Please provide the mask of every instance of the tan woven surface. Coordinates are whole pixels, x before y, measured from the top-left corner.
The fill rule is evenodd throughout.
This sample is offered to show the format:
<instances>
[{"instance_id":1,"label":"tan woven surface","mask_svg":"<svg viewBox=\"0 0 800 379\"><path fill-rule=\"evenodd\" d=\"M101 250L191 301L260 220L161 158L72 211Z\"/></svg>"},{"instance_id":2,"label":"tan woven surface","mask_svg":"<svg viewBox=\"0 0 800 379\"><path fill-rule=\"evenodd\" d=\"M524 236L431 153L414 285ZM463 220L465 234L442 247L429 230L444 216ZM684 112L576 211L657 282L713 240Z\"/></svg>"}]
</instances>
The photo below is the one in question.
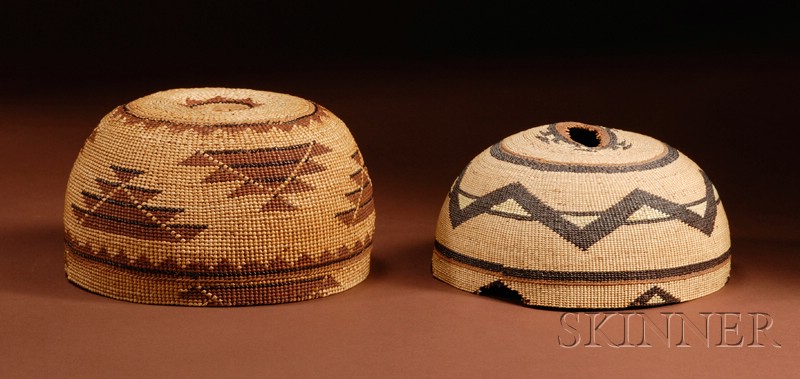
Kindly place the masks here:
<instances>
[{"instance_id":1,"label":"tan woven surface","mask_svg":"<svg viewBox=\"0 0 800 379\"><path fill-rule=\"evenodd\" d=\"M432 270L436 277L458 288L476 293L499 288L516 295L525 304L569 308L615 308L672 303L693 299L716 291L726 283L730 269L730 235L726 216L717 192L705 173L687 157L668 145L640 134L571 122L565 122L533 128L511 136L481 153L469 164L453 185L439 216Z\"/></svg>"},{"instance_id":2,"label":"tan woven surface","mask_svg":"<svg viewBox=\"0 0 800 379\"><path fill-rule=\"evenodd\" d=\"M357 68L294 74L262 67L232 78L208 79L206 73L219 70L229 74L231 56L222 53L190 74L183 71L202 61L184 60L169 81L126 70L122 76L87 83L80 74L81 87L57 81L42 90L25 81L29 97L10 91L0 104L4 146L0 153L3 162L0 270L0 376L7 378L277 377L384 378L433 377L444 378L646 376L653 377L797 377L800 330L796 325L800 283L800 204L796 200L798 181L793 119L797 108L793 90L800 87L800 59L765 61L762 53L745 62L730 56L711 61L689 56L681 61L620 56L613 60L565 59L550 63L501 61L471 65L456 60L418 67L400 60L395 66L371 72ZM364 282L342 293L314 300L267 306L213 308L140 305L93 294L65 281L63 247L64 194L71 167L82 145L101 117L119 105L158 89L209 82L297 94L324 105L347 123L366 159L376 188L377 226L369 276ZM730 281L717 292L688 302L634 310L654 320L647 330L649 346L613 348L623 340L623 315L616 315L594 335L599 347L590 347L591 331L605 316L597 314L595 325L581 312L580 345L568 350L558 344L575 336L560 323L565 310L528 308L459 290L431 276L431 251L439 210L454 180L471 159L486 147L528 127L571 118L651 135L679 149L705 170L719 190L731 227L733 260ZM728 344L744 337L742 348L721 348L720 314L710 316L710 349L688 322L684 333L691 348L677 347L682 322L673 316L671 348L655 332L665 328L663 312L681 313L705 333L703 312L738 312L743 318L728 317L729 326L738 321L739 333L728 332ZM747 347L753 341L751 311L771 314L773 327L759 336L764 348ZM114 62L85 55L102 68L148 60L121 48L127 59ZM630 321L632 344L641 342L642 323L635 315ZM147 61L161 70L163 59ZM274 50L264 50L274 63ZM774 339L784 347L769 347ZM305 26L308 19L291 19Z\"/></svg>"},{"instance_id":3,"label":"tan woven surface","mask_svg":"<svg viewBox=\"0 0 800 379\"><path fill-rule=\"evenodd\" d=\"M192 305L243 305L277 303L310 299L339 292L358 284L367 276L375 221L371 181L357 146L343 122L322 106L288 95L243 89L203 88L173 90L156 93L118 107L106 116L88 138L75 163L68 184L64 207L66 270L69 280L89 290L118 299L146 303Z\"/></svg>"}]
</instances>

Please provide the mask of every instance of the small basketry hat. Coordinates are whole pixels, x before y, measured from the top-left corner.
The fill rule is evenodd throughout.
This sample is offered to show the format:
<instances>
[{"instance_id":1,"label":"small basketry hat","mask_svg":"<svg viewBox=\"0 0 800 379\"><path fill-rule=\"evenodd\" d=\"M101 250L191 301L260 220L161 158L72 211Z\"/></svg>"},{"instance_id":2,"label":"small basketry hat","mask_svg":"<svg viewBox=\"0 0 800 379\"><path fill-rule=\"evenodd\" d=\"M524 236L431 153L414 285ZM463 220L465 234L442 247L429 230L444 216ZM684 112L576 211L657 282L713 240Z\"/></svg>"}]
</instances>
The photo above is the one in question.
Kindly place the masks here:
<instances>
[{"instance_id":1,"label":"small basketry hat","mask_svg":"<svg viewBox=\"0 0 800 379\"><path fill-rule=\"evenodd\" d=\"M691 300L718 290L727 282L730 269L730 240L728 222L716 190L707 176L695 163L675 149L653 138L630 132L572 122L564 122L530 129L506 138L478 155L455 181L440 213L432 262L433 276L464 291L513 298L529 305L565 308L619 308L665 304Z\"/></svg>"},{"instance_id":2,"label":"small basketry hat","mask_svg":"<svg viewBox=\"0 0 800 379\"><path fill-rule=\"evenodd\" d=\"M229 306L278 303L311 299L341 292L361 282L368 275L375 221L371 182L358 148L344 123L329 111L315 103L289 95L243 89L201 88L161 91L116 108L101 121L81 149L70 176L65 199L65 254L67 278L84 289L117 299L154 304Z\"/></svg>"}]
</instances>

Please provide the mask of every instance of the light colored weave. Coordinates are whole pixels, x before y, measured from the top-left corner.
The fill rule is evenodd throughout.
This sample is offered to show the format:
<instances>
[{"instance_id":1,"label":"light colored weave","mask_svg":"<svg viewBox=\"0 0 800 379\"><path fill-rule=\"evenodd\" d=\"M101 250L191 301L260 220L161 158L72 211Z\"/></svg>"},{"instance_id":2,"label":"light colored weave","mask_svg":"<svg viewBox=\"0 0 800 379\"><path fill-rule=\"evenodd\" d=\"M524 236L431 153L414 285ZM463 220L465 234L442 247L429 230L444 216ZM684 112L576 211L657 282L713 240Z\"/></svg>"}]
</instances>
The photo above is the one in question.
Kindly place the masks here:
<instances>
[{"instance_id":1,"label":"light colored weave","mask_svg":"<svg viewBox=\"0 0 800 379\"><path fill-rule=\"evenodd\" d=\"M433 263L433 275L458 288L471 292L509 296L529 305L568 308L618 308L672 303L694 299L718 290L726 283L730 269L730 239L727 219L716 190L704 172L687 157L668 145L649 137L630 132L572 122L564 122L530 129L509 137L478 155L457 178L443 206L437 227Z\"/></svg>"},{"instance_id":2,"label":"light colored weave","mask_svg":"<svg viewBox=\"0 0 800 379\"><path fill-rule=\"evenodd\" d=\"M311 299L344 291L362 281L368 274L375 220L371 181L356 144L344 123L330 112L315 103L289 95L243 89L201 88L170 90L149 95L119 107L106 116L88 138L75 163L67 188L64 213L66 274L69 280L91 291L117 299L156 304L228 306L278 303Z\"/></svg>"}]
</instances>

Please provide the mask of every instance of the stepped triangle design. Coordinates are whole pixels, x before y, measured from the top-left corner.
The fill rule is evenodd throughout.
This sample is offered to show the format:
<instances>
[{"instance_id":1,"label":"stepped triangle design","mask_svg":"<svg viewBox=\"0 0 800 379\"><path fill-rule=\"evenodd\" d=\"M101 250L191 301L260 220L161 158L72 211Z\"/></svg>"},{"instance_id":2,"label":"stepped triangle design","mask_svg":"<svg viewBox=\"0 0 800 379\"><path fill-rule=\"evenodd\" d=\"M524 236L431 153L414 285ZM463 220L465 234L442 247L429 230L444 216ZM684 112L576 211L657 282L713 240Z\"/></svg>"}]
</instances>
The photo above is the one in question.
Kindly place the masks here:
<instances>
[{"instance_id":1,"label":"stepped triangle design","mask_svg":"<svg viewBox=\"0 0 800 379\"><path fill-rule=\"evenodd\" d=\"M374 212L373 192L372 183L359 150L357 150L350 156L357 163L359 167L356 171L350 174L350 178L358 187L344 195L354 206L354 207L342 212L336 214L336 218L340 220L344 224L352 226L361 222Z\"/></svg>"},{"instance_id":2,"label":"stepped triangle design","mask_svg":"<svg viewBox=\"0 0 800 379\"><path fill-rule=\"evenodd\" d=\"M159 190L130 185L131 180L146 173L144 171L112 165L110 168L113 172L116 180L108 180L101 178L96 178L96 182L101 190L99 194L85 190L81 192L83 199L83 207L73 203L71 207L74 215L83 226L109 233L121 235L139 239L172 242L187 242L206 229L207 225L175 223L175 219L184 212L184 208L150 206L146 203L163 192Z\"/></svg>"},{"instance_id":3,"label":"stepped triangle design","mask_svg":"<svg viewBox=\"0 0 800 379\"><path fill-rule=\"evenodd\" d=\"M597 212L583 212L580 216L587 220L591 217L595 217L592 221L585 224L575 222L575 215L555 210L532 194L519 182L512 183L494 190L483 196L471 195L460 189L464 173L458 177L449 196L449 213L451 226L455 228L475 217L486 214L526 221L538 221L582 250L586 250L621 226L647 222L658 222L678 220L708 236L714 231L718 201L713 184L703 171L699 171L704 180L706 190L704 198L688 204L679 204L639 189L634 190L606 210ZM693 208L699 203L706 204L703 216L699 215ZM460 199L469 199L464 205Z\"/></svg>"},{"instance_id":4,"label":"stepped triangle design","mask_svg":"<svg viewBox=\"0 0 800 379\"><path fill-rule=\"evenodd\" d=\"M669 304L681 302L678 298L658 286L654 286L642 294L629 304L630 307L637 306L641 306Z\"/></svg>"},{"instance_id":5,"label":"stepped triangle design","mask_svg":"<svg viewBox=\"0 0 800 379\"><path fill-rule=\"evenodd\" d=\"M261 211L291 211L298 209L281 195L306 192L314 189L300 177L325 171L326 167L314 161L314 157L330 152L328 147L313 141L297 145L246 150L213 150L199 151L181 163L186 166L217 167L217 169L204 179L203 183L241 182L240 186L228 196L232 198L244 196L266 195L266 201L263 205Z\"/></svg>"}]
</instances>

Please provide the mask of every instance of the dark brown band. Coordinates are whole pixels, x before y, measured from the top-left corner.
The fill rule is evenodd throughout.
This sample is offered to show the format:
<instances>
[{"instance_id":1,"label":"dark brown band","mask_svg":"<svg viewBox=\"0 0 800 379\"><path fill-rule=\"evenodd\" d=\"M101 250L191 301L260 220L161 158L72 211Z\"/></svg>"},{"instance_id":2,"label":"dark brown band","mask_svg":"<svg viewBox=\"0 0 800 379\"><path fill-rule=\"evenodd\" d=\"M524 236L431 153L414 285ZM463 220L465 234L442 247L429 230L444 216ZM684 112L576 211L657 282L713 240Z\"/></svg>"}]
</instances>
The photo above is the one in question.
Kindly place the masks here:
<instances>
[{"instance_id":1,"label":"dark brown band","mask_svg":"<svg viewBox=\"0 0 800 379\"><path fill-rule=\"evenodd\" d=\"M558 282L589 282L594 283L628 281L643 281L676 277L705 271L724 264L730 256L730 249L717 257L710 260L684 266L664 269L617 271L557 271L526 269L508 267L501 264L487 261L456 252L435 241L435 252L444 257L479 269L494 272L504 276L522 279Z\"/></svg>"},{"instance_id":2,"label":"dark brown band","mask_svg":"<svg viewBox=\"0 0 800 379\"><path fill-rule=\"evenodd\" d=\"M519 156L507 151L501 146L502 142L494 145L490 148L490 154L496 159L517 165L526 166L535 170L582 173L623 173L649 170L665 166L676 160L679 156L679 152L671 146L664 144L666 153L649 161L620 165L585 165L574 163L562 163L546 161L528 157Z\"/></svg>"}]
</instances>

